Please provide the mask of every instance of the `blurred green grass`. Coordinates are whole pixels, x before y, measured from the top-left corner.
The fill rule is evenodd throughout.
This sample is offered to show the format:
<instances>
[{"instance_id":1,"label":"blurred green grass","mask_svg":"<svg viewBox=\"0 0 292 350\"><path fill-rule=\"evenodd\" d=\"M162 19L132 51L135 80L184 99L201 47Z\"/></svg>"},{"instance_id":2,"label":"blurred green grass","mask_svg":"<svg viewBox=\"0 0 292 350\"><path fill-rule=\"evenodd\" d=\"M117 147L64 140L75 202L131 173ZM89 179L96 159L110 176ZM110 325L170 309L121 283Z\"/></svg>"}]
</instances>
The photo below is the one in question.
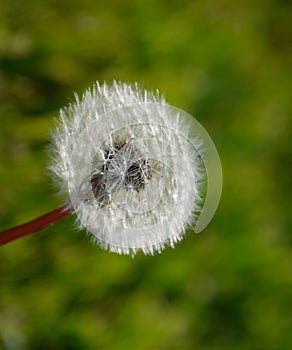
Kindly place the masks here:
<instances>
[{"instance_id":1,"label":"blurred green grass","mask_svg":"<svg viewBox=\"0 0 292 350\"><path fill-rule=\"evenodd\" d=\"M72 90L80 93L97 80L110 82L114 79L130 82L137 81L152 90L158 89L164 92L169 103L185 110L196 117L204 126L217 146L223 166L224 184L221 204L213 220L201 235L187 234L183 242L157 256L145 257L140 254L134 259L105 252L90 244L84 233L74 231L74 218L69 218L37 234L1 247L0 252L0 349L208 349L260 349L267 350L290 349L292 345L291 202L291 77L290 6L288 1L186 1L92 1L5 1L0 2L0 203L0 230L25 222L60 205L46 169L51 131L59 109L73 100Z\"/></svg>"}]
</instances>

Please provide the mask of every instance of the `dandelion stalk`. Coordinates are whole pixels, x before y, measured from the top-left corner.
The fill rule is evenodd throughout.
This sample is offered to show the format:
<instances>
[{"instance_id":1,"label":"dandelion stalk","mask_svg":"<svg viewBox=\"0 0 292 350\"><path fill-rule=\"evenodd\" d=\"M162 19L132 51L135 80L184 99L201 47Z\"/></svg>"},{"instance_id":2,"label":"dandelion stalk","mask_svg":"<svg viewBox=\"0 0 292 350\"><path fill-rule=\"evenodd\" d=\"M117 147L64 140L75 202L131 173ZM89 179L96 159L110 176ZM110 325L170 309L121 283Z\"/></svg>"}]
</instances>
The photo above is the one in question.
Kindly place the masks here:
<instances>
[{"instance_id":1,"label":"dandelion stalk","mask_svg":"<svg viewBox=\"0 0 292 350\"><path fill-rule=\"evenodd\" d=\"M61 207L56 209L55 209L50 212L43 215L29 222L20 225L13 228L8 229L0 233L0 246L17 239L37 232L45 228L66 217L73 212L62 207Z\"/></svg>"}]
</instances>

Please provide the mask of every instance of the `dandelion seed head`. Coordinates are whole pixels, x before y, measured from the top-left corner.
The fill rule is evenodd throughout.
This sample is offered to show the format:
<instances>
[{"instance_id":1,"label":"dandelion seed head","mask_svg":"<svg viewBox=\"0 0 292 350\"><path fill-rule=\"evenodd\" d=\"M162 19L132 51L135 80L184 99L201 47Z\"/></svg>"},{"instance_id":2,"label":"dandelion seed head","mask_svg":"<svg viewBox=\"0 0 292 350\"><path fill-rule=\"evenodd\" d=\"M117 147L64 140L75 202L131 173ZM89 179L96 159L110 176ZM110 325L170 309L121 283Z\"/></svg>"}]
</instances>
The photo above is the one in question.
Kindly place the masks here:
<instances>
[{"instance_id":1,"label":"dandelion seed head","mask_svg":"<svg viewBox=\"0 0 292 350\"><path fill-rule=\"evenodd\" d=\"M79 228L84 228L90 233L93 240L105 249L122 254L134 254L141 249L146 254L160 253L166 245L172 246L181 240L187 227L197 222L206 201L202 189L208 177L205 159L209 152L204 152L206 134L202 133L202 127L188 114L168 105L162 96L142 90L137 84L133 85L114 82L112 86L97 83L92 89L87 90L81 98L76 95L76 102L61 110L59 123L53 137L54 143L54 155L51 168L59 181L61 192L69 198L69 206L75 211Z\"/></svg>"}]
</instances>

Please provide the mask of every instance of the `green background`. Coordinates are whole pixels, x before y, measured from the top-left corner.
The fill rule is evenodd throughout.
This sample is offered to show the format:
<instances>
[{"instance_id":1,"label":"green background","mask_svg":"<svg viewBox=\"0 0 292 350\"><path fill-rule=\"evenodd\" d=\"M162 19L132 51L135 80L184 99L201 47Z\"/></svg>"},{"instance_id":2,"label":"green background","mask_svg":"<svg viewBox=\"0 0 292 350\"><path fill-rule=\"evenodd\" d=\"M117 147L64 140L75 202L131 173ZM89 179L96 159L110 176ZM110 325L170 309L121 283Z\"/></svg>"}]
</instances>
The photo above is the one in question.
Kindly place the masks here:
<instances>
[{"instance_id":1,"label":"green background","mask_svg":"<svg viewBox=\"0 0 292 350\"><path fill-rule=\"evenodd\" d=\"M222 161L224 181L221 203L210 225L199 236L187 231L186 238L173 249L169 248L154 257L139 255L135 258L108 253L91 244L85 233L74 230L74 218L70 217L39 233L5 245L0 250L0 349L166 349L241 350L245 349L282 350L292 348L292 332L291 139L291 48L289 23L291 12L288 1L242 1L120 0L94 1L20 1L1 0L0 8L0 210L2 230L27 221L61 205L46 169L49 159L47 150L58 109L73 100L73 91L80 93L97 80L111 82L115 79L128 82L139 81L146 89L163 91L169 103L191 113L203 124L216 145Z\"/></svg>"}]
</instances>

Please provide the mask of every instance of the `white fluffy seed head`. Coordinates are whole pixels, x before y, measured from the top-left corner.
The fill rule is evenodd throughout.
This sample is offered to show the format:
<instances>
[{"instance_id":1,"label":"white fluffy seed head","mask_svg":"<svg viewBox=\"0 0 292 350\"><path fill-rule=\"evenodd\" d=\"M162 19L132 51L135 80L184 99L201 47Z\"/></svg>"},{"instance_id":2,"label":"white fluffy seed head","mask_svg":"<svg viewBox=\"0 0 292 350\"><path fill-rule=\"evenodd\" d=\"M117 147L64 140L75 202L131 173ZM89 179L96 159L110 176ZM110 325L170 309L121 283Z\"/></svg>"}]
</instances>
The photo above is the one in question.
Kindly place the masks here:
<instances>
[{"instance_id":1,"label":"white fluffy seed head","mask_svg":"<svg viewBox=\"0 0 292 350\"><path fill-rule=\"evenodd\" d=\"M141 249L145 254L153 254L160 251L167 245L173 246L176 242L181 240L187 227L196 224L206 205L206 188L208 181L208 166L206 160L210 143L213 153L215 148L210 139L198 122L186 113L168 105L162 97L140 89L137 84L133 85L114 82L112 86L96 84L92 89L86 91L80 100L76 95L76 102L61 110L58 126L53 136L53 148L54 154L51 169L59 180L61 192L68 196L67 205L75 211L79 227L87 229L94 241L104 248L122 254L134 254ZM210 213L201 225L203 229L210 220ZM216 161L215 167L221 166L215 149ZM211 210L212 217L215 210Z\"/></svg>"}]
</instances>

